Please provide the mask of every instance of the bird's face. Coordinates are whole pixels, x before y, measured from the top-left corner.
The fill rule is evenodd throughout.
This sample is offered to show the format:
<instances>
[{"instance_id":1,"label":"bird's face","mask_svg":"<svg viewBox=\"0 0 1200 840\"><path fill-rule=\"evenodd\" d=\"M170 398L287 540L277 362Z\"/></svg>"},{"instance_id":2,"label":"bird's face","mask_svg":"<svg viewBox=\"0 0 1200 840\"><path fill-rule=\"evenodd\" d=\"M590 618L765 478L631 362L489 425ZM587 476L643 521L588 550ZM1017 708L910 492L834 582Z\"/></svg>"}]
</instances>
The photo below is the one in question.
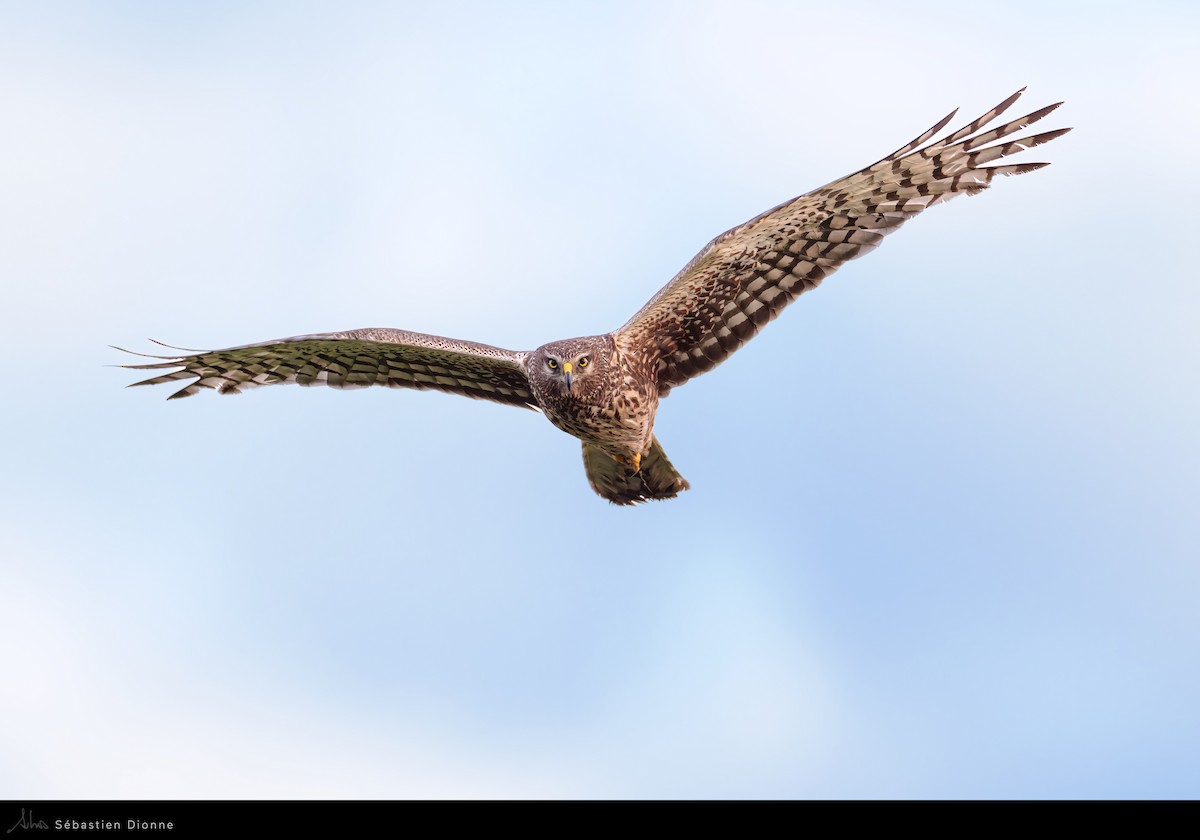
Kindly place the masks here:
<instances>
[{"instance_id":1,"label":"bird's face","mask_svg":"<svg viewBox=\"0 0 1200 840\"><path fill-rule=\"evenodd\" d=\"M587 376L592 363L590 355L586 353L571 356L548 353L545 359L546 370L549 376L557 382L561 390L569 394L576 381Z\"/></svg>"},{"instance_id":2,"label":"bird's face","mask_svg":"<svg viewBox=\"0 0 1200 840\"><path fill-rule=\"evenodd\" d=\"M533 362L531 373L545 388L566 397L585 400L603 379L602 375L611 358L611 350L603 340L606 336L586 339L575 339L545 345L537 350Z\"/></svg>"}]
</instances>

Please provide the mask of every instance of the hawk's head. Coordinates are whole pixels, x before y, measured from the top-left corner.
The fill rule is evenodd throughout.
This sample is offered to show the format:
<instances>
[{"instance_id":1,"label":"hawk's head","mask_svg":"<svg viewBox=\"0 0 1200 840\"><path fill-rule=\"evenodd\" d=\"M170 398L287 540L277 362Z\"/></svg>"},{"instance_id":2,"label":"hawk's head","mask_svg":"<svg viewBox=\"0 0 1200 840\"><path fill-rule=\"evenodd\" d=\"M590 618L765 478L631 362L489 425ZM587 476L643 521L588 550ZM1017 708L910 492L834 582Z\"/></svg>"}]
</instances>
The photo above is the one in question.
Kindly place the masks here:
<instances>
[{"instance_id":1,"label":"hawk's head","mask_svg":"<svg viewBox=\"0 0 1200 840\"><path fill-rule=\"evenodd\" d=\"M559 401L566 399L582 402L599 402L610 389L613 381L612 370L614 346L611 336L602 335L568 339L543 345L531 353L526 363L530 380L536 394Z\"/></svg>"}]
</instances>

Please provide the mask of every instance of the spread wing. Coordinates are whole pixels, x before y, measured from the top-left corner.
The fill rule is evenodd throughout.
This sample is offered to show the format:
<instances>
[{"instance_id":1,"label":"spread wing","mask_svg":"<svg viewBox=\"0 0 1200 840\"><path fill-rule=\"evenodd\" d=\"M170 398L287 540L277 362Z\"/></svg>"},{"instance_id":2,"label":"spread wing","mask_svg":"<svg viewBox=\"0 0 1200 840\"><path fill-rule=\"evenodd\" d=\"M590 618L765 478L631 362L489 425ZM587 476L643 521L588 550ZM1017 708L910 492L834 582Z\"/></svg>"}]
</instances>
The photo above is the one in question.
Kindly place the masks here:
<instances>
[{"instance_id":1,"label":"spread wing","mask_svg":"<svg viewBox=\"0 0 1200 840\"><path fill-rule=\"evenodd\" d=\"M301 336L181 356L151 356L163 362L123 366L137 370L177 369L133 384L152 385L187 379L195 380L169 398L188 397L207 387L225 395L264 385L295 383L305 386L320 385L349 389L374 385L437 390L519 406L536 407L524 368L525 353L506 350L487 345L383 328Z\"/></svg>"},{"instance_id":2,"label":"spread wing","mask_svg":"<svg viewBox=\"0 0 1200 840\"><path fill-rule=\"evenodd\" d=\"M1022 174L1049 165L1044 163L985 166L1001 157L1040 145L1071 130L1062 129L1019 139L997 142L1045 117L1062 103L1056 103L991 130L980 131L1020 97L1022 89L970 124L939 141L929 142L957 113L953 112L908 144L872 166L789 201L715 238L615 335L621 346L656 353L659 395L719 364L753 336L799 294L811 289L847 261L867 253L911 217L941 201L987 188L996 175Z\"/></svg>"}]
</instances>

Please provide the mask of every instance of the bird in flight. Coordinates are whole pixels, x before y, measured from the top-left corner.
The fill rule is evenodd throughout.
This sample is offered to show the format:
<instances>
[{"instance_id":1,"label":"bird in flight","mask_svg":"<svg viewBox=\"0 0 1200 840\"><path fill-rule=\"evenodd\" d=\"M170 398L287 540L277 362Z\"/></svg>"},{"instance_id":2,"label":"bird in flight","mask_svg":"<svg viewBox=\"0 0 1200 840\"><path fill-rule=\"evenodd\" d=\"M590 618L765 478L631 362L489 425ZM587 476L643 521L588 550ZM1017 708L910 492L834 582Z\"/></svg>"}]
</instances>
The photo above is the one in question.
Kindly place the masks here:
<instances>
[{"instance_id":1,"label":"bird in flight","mask_svg":"<svg viewBox=\"0 0 1200 840\"><path fill-rule=\"evenodd\" d=\"M133 385L193 380L169 399L190 396L205 388L229 395L263 385L290 383L348 388L376 385L436 390L539 410L557 427L581 440L587 477L595 493L619 506L674 497L690 486L670 462L653 432L659 401L673 389L718 365L757 333L799 295L814 288L847 261L866 254L911 217L944 200L988 188L996 175L1026 174L1048 163L986 165L1010 154L1036 147L1067 133L1066 128L1016 139L1005 139L1045 117L1063 103L1054 104L992 129L986 128L1021 96L1023 88L971 123L939 140L931 139L954 118L954 111L915 139L871 166L786 202L715 238L623 326L606 334L553 341L530 351L512 351L484 344L386 328L373 328L300 336L177 356L146 356L160 361L124 367L149 370L172 369Z\"/></svg>"}]
</instances>

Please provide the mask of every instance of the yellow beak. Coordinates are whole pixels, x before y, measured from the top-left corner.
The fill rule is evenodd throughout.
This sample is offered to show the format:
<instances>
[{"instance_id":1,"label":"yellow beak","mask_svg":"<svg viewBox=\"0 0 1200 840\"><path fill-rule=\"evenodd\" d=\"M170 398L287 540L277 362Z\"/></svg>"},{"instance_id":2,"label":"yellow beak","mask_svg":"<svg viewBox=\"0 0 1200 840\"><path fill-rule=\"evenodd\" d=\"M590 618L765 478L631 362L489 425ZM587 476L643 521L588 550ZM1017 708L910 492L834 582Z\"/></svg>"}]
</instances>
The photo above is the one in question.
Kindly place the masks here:
<instances>
[{"instance_id":1,"label":"yellow beak","mask_svg":"<svg viewBox=\"0 0 1200 840\"><path fill-rule=\"evenodd\" d=\"M572 382L572 376L573 366L571 362L563 363L564 379L568 392L570 391Z\"/></svg>"}]
</instances>

